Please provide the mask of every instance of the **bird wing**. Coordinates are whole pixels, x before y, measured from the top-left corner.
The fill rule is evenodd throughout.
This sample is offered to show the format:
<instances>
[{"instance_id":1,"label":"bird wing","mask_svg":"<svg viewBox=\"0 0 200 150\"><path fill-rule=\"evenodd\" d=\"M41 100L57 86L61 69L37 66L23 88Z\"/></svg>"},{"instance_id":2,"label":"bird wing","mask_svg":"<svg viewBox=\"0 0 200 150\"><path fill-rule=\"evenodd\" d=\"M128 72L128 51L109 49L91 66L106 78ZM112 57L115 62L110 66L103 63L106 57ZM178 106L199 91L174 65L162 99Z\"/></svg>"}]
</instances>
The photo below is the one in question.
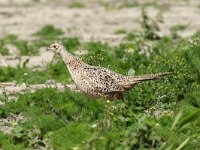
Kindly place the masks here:
<instances>
[{"instance_id":1,"label":"bird wing","mask_svg":"<svg viewBox=\"0 0 200 150\"><path fill-rule=\"evenodd\" d=\"M116 92L120 92L124 91L124 88L119 85L115 78L112 77L112 73L114 72L109 72L111 71L105 68L95 67L92 66L83 68L84 69L84 73L82 83L83 83L90 88L90 89L96 91L94 92L109 93Z\"/></svg>"}]
</instances>

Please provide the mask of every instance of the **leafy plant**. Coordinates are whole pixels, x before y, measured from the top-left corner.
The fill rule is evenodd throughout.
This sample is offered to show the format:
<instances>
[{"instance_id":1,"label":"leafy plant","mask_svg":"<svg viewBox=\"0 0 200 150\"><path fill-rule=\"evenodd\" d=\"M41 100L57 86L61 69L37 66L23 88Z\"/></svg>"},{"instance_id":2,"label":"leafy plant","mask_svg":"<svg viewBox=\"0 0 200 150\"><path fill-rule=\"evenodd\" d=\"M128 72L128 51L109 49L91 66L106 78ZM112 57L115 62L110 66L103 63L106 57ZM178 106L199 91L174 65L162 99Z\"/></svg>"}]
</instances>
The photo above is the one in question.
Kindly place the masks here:
<instances>
[{"instance_id":1,"label":"leafy plant","mask_svg":"<svg viewBox=\"0 0 200 150\"><path fill-rule=\"evenodd\" d=\"M19 126L18 126L13 130L12 139L15 144L21 143L19 144L23 143L24 145L24 147L31 147L35 149L46 148L48 147L47 143L44 141L40 130L36 128L28 129L24 129L23 127Z\"/></svg>"},{"instance_id":2,"label":"leafy plant","mask_svg":"<svg viewBox=\"0 0 200 150\"><path fill-rule=\"evenodd\" d=\"M63 45L68 51L72 52L78 49L78 48L81 44L78 38L76 37L72 37L74 38L65 38L61 39Z\"/></svg>"},{"instance_id":3,"label":"leafy plant","mask_svg":"<svg viewBox=\"0 0 200 150\"><path fill-rule=\"evenodd\" d=\"M3 55L8 55L9 53L8 49L5 47L5 44L3 40L1 38L0 43L0 54Z\"/></svg>"},{"instance_id":4,"label":"leafy plant","mask_svg":"<svg viewBox=\"0 0 200 150\"><path fill-rule=\"evenodd\" d=\"M142 8L142 19L141 26L143 27L144 33L145 38L152 40L156 40L160 39L159 34L158 36L157 32L160 31L159 24L157 23L162 23L163 21L160 13L159 15L158 13L157 20L153 21L155 20L150 20L150 19L146 12L144 8Z\"/></svg>"},{"instance_id":5,"label":"leafy plant","mask_svg":"<svg viewBox=\"0 0 200 150\"><path fill-rule=\"evenodd\" d=\"M57 28L52 25L47 25L43 27L33 35L39 36L41 38L47 38L52 39L53 37L53 39L59 36L64 34L64 33L61 29Z\"/></svg>"},{"instance_id":6,"label":"leafy plant","mask_svg":"<svg viewBox=\"0 0 200 150\"><path fill-rule=\"evenodd\" d=\"M114 32L116 34L126 34L128 32L124 29L119 29Z\"/></svg>"},{"instance_id":7,"label":"leafy plant","mask_svg":"<svg viewBox=\"0 0 200 150\"><path fill-rule=\"evenodd\" d=\"M85 6L85 4L78 0L73 1L72 3L70 3L69 7L72 8L84 8Z\"/></svg>"}]
</instances>

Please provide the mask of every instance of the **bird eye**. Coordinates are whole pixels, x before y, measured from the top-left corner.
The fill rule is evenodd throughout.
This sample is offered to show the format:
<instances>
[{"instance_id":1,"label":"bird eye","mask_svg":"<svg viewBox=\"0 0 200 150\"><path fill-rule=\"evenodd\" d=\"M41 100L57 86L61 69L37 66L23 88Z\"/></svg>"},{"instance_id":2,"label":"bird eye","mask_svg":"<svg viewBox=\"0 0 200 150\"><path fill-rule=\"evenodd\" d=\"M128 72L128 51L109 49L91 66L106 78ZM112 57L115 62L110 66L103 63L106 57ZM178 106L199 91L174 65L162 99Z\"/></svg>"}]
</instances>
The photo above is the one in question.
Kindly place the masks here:
<instances>
[{"instance_id":1,"label":"bird eye","mask_svg":"<svg viewBox=\"0 0 200 150\"><path fill-rule=\"evenodd\" d=\"M57 48L56 44L55 46L54 44L53 48Z\"/></svg>"}]
</instances>

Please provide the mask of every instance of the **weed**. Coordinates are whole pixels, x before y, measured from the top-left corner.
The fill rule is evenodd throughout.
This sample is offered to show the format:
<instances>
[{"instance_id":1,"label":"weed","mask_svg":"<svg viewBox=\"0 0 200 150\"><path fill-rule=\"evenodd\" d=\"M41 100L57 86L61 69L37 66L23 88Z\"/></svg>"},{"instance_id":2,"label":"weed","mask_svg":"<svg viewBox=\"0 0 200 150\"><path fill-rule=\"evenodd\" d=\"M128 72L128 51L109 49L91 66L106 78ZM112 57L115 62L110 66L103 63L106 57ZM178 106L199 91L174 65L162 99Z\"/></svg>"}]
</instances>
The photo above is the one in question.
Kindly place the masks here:
<instances>
[{"instance_id":1,"label":"weed","mask_svg":"<svg viewBox=\"0 0 200 150\"><path fill-rule=\"evenodd\" d=\"M64 38L61 40L63 45L68 51L72 52L78 49L78 46L80 46L80 42L78 38L76 37L72 38Z\"/></svg>"},{"instance_id":2,"label":"weed","mask_svg":"<svg viewBox=\"0 0 200 150\"><path fill-rule=\"evenodd\" d=\"M109 1L105 0L101 0L99 1L100 5L101 5L107 9L120 9L127 8L131 8L139 6L138 2L134 1L127 0L121 1L115 2L117 1L111 1L113 0Z\"/></svg>"},{"instance_id":3,"label":"weed","mask_svg":"<svg viewBox=\"0 0 200 150\"><path fill-rule=\"evenodd\" d=\"M72 2L69 6L71 8L84 8L85 6L85 4L79 1L76 0Z\"/></svg>"},{"instance_id":4,"label":"weed","mask_svg":"<svg viewBox=\"0 0 200 150\"><path fill-rule=\"evenodd\" d=\"M153 7L158 9L163 12L164 11L168 10L169 8L169 4L163 3L165 4L159 4L155 2L147 2L143 4L143 7Z\"/></svg>"},{"instance_id":5,"label":"weed","mask_svg":"<svg viewBox=\"0 0 200 150\"><path fill-rule=\"evenodd\" d=\"M117 8L119 9L124 8L130 8L137 7L139 5L137 1L132 1L126 0L124 1L120 4L119 5Z\"/></svg>"},{"instance_id":6,"label":"weed","mask_svg":"<svg viewBox=\"0 0 200 150\"><path fill-rule=\"evenodd\" d=\"M64 33L61 29L57 28L52 25L47 25L43 27L33 35L39 36L41 38L46 38L53 39L59 36L64 34Z\"/></svg>"},{"instance_id":7,"label":"weed","mask_svg":"<svg viewBox=\"0 0 200 150\"><path fill-rule=\"evenodd\" d=\"M142 19L143 19L141 23L141 25L143 28L144 32L144 36L148 39L153 40L160 39L159 34L158 36L157 32L160 31L159 24L157 23L162 23L163 20L162 19L161 14L158 14L157 19L158 20L150 20L150 19L147 14L144 8L142 8Z\"/></svg>"},{"instance_id":8,"label":"weed","mask_svg":"<svg viewBox=\"0 0 200 150\"><path fill-rule=\"evenodd\" d=\"M36 128L33 127L32 129L24 129L23 127L19 126L17 126L13 131L12 137L12 141L16 144L20 143L21 145L23 142L24 147L31 147L35 149L46 148L47 148L47 144L43 139L43 137L40 130Z\"/></svg>"},{"instance_id":9,"label":"weed","mask_svg":"<svg viewBox=\"0 0 200 150\"><path fill-rule=\"evenodd\" d=\"M180 38L179 34L178 36L178 31L182 31L186 29L186 27L187 29L190 24L185 24L187 25L177 25L170 28L171 32L171 34L172 38L177 39L175 38Z\"/></svg>"},{"instance_id":10,"label":"weed","mask_svg":"<svg viewBox=\"0 0 200 150\"><path fill-rule=\"evenodd\" d=\"M128 32L124 29L119 29L114 32L116 34L126 34Z\"/></svg>"},{"instance_id":11,"label":"weed","mask_svg":"<svg viewBox=\"0 0 200 150\"><path fill-rule=\"evenodd\" d=\"M20 52L21 55L33 55L38 54L38 49L33 45L35 44L29 43L26 41L18 39L19 38L15 35L11 34L12 35L7 35L7 36L0 40L0 47L1 49L2 47L1 52L3 55L7 55L8 54L8 50L5 47L6 44L11 44L17 47L17 48Z\"/></svg>"},{"instance_id":12,"label":"weed","mask_svg":"<svg viewBox=\"0 0 200 150\"><path fill-rule=\"evenodd\" d=\"M29 84L44 83L48 80L50 79L54 79L58 82L70 82L71 80L71 78L68 71L67 70L65 64L60 60L52 64L47 65L47 70L39 71L32 71L31 69L18 66L17 68L11 67L1 67L0 70L0 82L10 82L17 81L17 83L24 83L24 81L27 85Z\"/></svg>"},{"instance_id":13,"label":"weed","mask_svg":"<svg viewBox=\"0 0 200 150\"><path fill-rule=\"evenodd\" d=\"M0 54L3 55L8 55L9 53L8 49L5 47L5 44L3 40L1 38L0 43Z\"/></svg>"}]
</instances>

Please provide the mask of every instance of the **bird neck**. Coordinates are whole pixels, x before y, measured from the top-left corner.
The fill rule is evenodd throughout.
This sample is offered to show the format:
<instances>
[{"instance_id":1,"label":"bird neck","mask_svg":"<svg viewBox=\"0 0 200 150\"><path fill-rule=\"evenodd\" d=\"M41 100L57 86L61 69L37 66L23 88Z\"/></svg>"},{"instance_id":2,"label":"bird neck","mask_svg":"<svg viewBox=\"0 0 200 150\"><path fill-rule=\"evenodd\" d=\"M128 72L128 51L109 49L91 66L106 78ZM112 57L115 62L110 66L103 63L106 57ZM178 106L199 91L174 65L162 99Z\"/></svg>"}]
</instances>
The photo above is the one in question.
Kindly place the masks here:
<instances>
[{"instance_id":1,"label":"bird neck","mask_svg":"<svg viewBox=\"0 0 200 150\"><path fill-rule=\"evenodd\" d=\"M61 56L64 62L67 66L69 70L74 70L75 68L75 70L79 68L80 67L85 64L85 63L78 58L77 58L68 52L66 51L68 50L62 49L61 53L60 51L60 56Z\"/></svg>"},{"instance_id":2,"label":"bird neck","mask_svg":"<svg viewBox=\"0 0 200 150\"><path fill-rule=\"evenodd\" d=\"M60 55L65 63L65 64L69 64L69 62L74 60L75 58L73 55L68 52L66 52L68 51L63 48L60 53Z\"/></svg>"}]
</instances>

